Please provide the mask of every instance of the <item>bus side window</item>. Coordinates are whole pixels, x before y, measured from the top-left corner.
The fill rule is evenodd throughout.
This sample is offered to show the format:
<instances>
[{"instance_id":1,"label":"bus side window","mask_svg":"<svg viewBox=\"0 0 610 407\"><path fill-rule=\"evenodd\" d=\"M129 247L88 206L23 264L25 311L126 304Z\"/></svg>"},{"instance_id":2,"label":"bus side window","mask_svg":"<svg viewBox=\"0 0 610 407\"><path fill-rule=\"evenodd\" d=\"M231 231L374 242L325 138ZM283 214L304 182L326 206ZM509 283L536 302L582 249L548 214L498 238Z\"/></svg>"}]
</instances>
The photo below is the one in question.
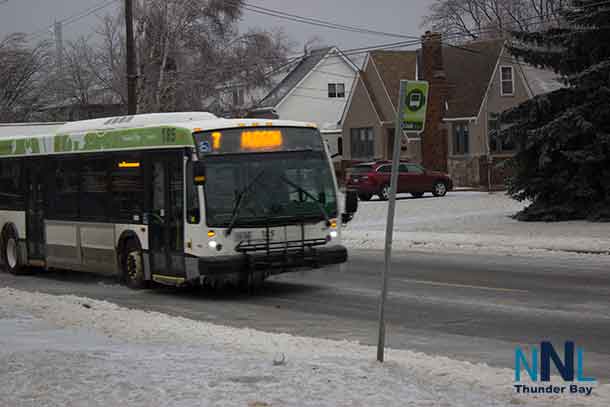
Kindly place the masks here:
<instances>
[{"instance_id":1,"label":"bus side window","mask_svg":"<svg viewBox=\"0 0 610 407\"><path fill-rule=\"evenodd\" d=\"M193 176L193 162L188 160L187 165L186 176L185 180L186 186L186 191L187 207L186 216L188 224L199 224L200 220L200 207L198 193L198 187L194 185Z\"/></svg>"},{"instance_id":2,"label":"bus side window","mask_svg":"<svg viewBox=\"0 0 610 407\"><path fill-rule=\"evenodd\" d=\"M17 210L23 210L24 202L24 197L21 176L22 171L21 161L13 158L3 159L0 163L0 209Z\"/></svg>"},{"instance_id":3,"label":"bus side window","mask_svg":"<svg viewBox=\"0 0 610 407\"><path fill-rule=\"evenodd\" d=\"M109 216L109 207L111 196L109 189L108 174L108 159L96 157L86 160L81 168L80 211L80 216L83 218L99 220L106 220Z\"/></svg>"},{"instance_id":4,"label":"bus side window","mask_svg":"<svg viewBox=\"0 0 610 407\"><path fill-rule=\"evenodd\" d=\"M137 217L143 213L144 209L144 179L141 164L142 156L138 154L118 154L111 159L110 184L112 208L112 215L117 221L128 222L139 221Z\"/></svg>"},{"instance_id":5,"label":"bus side window","mask_svg":"<svg viewBox=\"0 0 610 407\"><path fill-rule=\"evenodd\" d=\"M77 218L79 215L79 202L80 174L79 167L80 161L73 159L62 159L57 161L57 167L55 171L55 189L53 211L54 217L59 220L64 219Z\"/></svg>"}]
</instances>

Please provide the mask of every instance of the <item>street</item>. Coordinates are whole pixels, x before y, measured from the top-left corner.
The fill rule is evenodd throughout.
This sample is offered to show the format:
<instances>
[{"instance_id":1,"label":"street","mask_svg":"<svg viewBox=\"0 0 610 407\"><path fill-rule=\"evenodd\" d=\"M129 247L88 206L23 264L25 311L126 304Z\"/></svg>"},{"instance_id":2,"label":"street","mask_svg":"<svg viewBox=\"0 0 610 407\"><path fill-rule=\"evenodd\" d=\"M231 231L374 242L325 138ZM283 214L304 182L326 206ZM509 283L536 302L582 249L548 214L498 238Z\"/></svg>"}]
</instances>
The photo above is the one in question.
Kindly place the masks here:
<instances>
[{"instance_id":1,"label":"street","mask_svg":"<svg viewBox=\"0 0 610 407\"><path fill-rule=\"evenodd\" d=\"M550 340L557 344L572 340L585 349L585 373L605 383L610 379L610 302L610 259L602 256L520 257L516 256L445 254L403 252L395 254L386 313L388 324L387 341L390 348L406 349L512 369L514 365L514 348L518 345L538 344L542 340ZM217 292L197 290L158 288L134 292L105 277L63 271L41 272L33 275L16 277L5 273L0 273L0 286L60 295L69 294L105 300L130 308L159 311L171 315L236 327L247 327L270 332L334 339L346 339L372 345L376 344L380 273L383 268L383 252L352 249L349 261L341 272L324 270L287 274L273 278L253 296L228 290Z\"/></svg>"}]
</instances>

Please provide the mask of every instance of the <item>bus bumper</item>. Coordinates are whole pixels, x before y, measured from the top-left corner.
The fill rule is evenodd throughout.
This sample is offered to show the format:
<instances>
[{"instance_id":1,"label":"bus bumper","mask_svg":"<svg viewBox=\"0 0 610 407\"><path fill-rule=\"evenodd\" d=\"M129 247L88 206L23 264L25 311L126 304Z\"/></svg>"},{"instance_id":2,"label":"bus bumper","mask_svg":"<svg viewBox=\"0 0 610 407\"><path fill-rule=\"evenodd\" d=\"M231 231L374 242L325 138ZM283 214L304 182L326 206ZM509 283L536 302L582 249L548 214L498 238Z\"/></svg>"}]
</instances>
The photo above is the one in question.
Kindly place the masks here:
<instances>
[{"instance_id":1,"label":"bus bumper","mask_svg":"<svg viewBox=\"0 0 610 407\"><path fill-rule=\"evenodd\" d=\"M309 248L304 251L273 252L269 253L264 252L211 257L199 259L199 272L201 276L216 276L224 274L240 273L255 270L268 270L271 274L275 274L290 271L290 269L316 268L347 262L347 249L341 245L327 247Z\"/></svg>"}]
</instances>

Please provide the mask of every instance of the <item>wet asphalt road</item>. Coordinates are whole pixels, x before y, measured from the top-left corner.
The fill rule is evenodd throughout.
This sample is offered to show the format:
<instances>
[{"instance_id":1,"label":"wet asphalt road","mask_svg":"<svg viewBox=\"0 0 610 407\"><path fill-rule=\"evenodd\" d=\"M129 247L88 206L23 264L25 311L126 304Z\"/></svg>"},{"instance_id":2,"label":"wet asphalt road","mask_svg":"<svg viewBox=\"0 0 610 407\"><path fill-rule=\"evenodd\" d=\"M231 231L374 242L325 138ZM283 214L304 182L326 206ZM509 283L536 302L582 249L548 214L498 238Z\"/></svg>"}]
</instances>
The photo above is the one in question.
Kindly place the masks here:
<instances>
[{"instance_id":1,"label":"wet asphalt road","mask_svg":"<svg viewBox=\"0 0 610 407\"><path fill-rule=\"evenodd\" d=\"M610 257L588 256L556 257L528 257L489 255L440 254L410 252L395 255L386 312L388 324L387 340L390 347L408 349L513 369L515 345L531 345L549 339L562 348L564 340L572 340L585 349L585 374L595 376L603 382L610 382ZM17 277L0 272L0 286L57 294L71 294L110 301L126 307L152 310L225 325L254 328L272 332L286 332L298 335L354 340L373 345L377 342L378 297L383 265L383 252L362 250L350 252L350 260L340 272L322 270L278 276L268 281L263 289L253 295L229 290L219 292L166 288L132 291L103 276L63 271L44 272Z\"/></svg>"}]
</instances>

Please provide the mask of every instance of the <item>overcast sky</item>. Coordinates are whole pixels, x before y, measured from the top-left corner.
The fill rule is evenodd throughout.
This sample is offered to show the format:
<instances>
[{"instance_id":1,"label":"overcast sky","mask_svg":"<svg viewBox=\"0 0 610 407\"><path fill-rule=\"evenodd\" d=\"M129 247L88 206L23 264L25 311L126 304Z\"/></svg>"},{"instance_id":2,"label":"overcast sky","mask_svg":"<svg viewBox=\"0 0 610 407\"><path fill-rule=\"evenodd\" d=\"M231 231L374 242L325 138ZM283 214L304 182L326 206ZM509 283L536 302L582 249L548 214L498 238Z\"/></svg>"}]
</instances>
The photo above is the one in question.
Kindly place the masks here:
<instances>
[{"instance_id":1,"label":"overcast sky","mask_svg":"<svg viewBox=\"0 0 610 407\"><path fill-rule=\"evenodd\" d=\"M250 4L283 11L289 13L331 21L342 24L407 35L421 35L422 31L419 26L421 19L432 0L253 0L249 0ZM52 29L44 29L52 24L55 19L59 20L75 15L106 2L102 0L9 0L4 3L0 0L0 36L17 31L32 33L42 30L52 39ZM296 52L301 49L304 42L314 37L319 37L324 45L336 45L345 49L394 42L401 39L376 35L358 34L332 30L284 20L273 17L253 13L245 9L240 27L243 31L249 27L275 28L280 26L297 46ZM101 11L64 27L64 36L68 40L82 34L88 34L92 32L98 20L99 15L112 11L112 7L108 7ZM116 8L122 3L117 0Z\"/></svg>"}]
</instances>

